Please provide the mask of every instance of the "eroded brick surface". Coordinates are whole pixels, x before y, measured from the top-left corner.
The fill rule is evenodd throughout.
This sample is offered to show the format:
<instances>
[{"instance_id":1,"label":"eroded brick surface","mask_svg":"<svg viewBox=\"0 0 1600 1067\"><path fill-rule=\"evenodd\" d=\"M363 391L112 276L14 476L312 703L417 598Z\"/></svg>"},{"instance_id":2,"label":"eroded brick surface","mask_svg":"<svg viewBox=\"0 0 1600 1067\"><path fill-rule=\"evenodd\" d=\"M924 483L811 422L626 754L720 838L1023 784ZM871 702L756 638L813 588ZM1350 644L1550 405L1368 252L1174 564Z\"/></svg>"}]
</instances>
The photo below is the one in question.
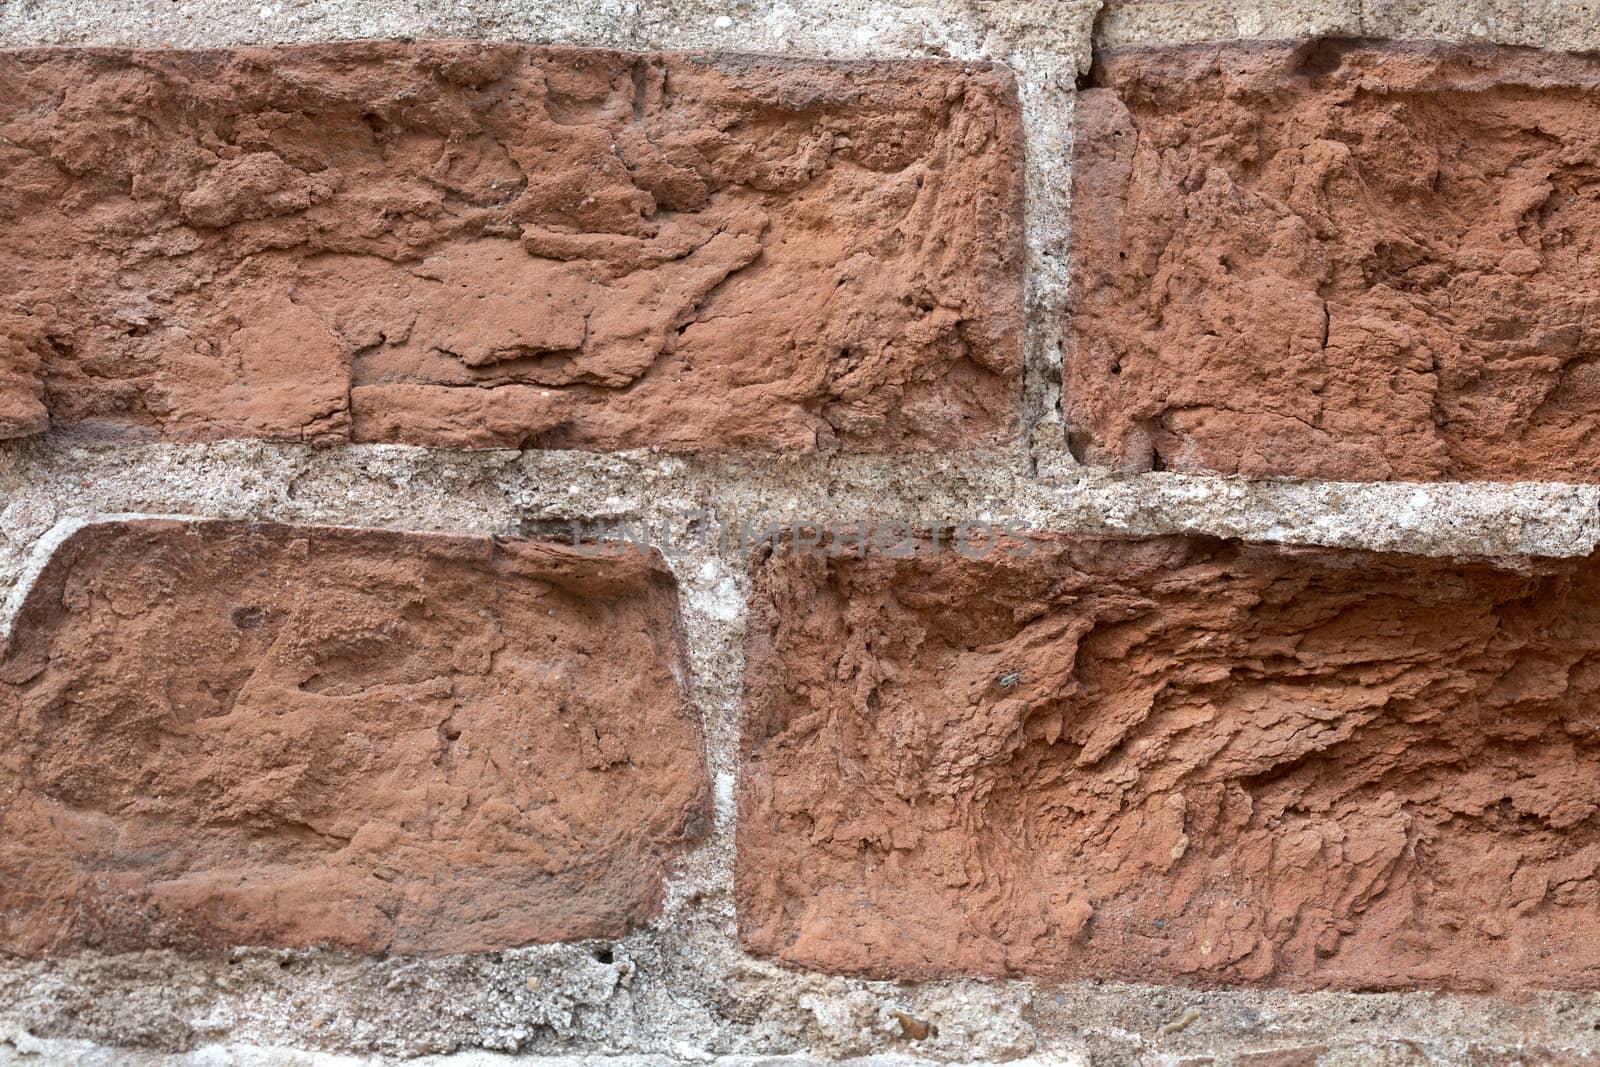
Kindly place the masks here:
<instances>
[{"instance_id":1,"label":"eroded brick surface","mask_svg":"<svg viewBox=\"0 0 1600 1067\"><path fill-rule=\"evenodd\" d=\"M1592 57L1442 45L1313 42L1116 51L1098 57L1091 87L1078 95L1074 185L1075 303L1063 385L1070 442L1082 458L1119 467L1366 480L1598 480L1600 473L1600 204L1593 181L1600 154L1600 61Z\"/></svg>"},{"instance_id":2,"label":"eroded brick surface","mask_svg":"<svg viewBox=\"0 0 1600 1067\"><path fill-rule=\"evenodd\" d=\"M0 364L0 435L36 431L40 415L8 380L40 364L52 425L188 439L235 437L399 442L448 446L715 449L918 449L973 445L1009 436L1019 387L1021 153L1014 85L1003 69L932 62L833 64L731 56L636 54L504 45L366 43L197 53L39 50L0 55L0 292L0 351L17 373Z\"/></svg>"},{"instance_id":3,"label":"eroded brick surface","mask_svg":"<svg viewBox=\"0 0 1600 1067\"><path fill-rule=\"evenodd\" d=\"M1527 563L1518 569L1407 556L1266 547L1179 537L1136 541L1041 539L1027 558L801 559L780 553L759 567L753 592L737 871L742 937L750 949L797 965L890 978L984 974L1322 988L1594 986L1600 978L1600 831L1594 787L1600 755L1600 560Z\"/></svg>"},{"instance_id":4,"label":"eroded brick surface","mask_svg":"<svg viewBox=\"0 0 1600 1067\"><path fill-rule=\"evenodd\" d=\"M63 545L30 593L0 664L0 717L7 734L0 765L0 951L30 955L84 948L326 945L363 952L452 953L623 932L656 912L665 864L705 827L706 781L697 723L685 699L674 587L663 568L639 556L593 561L551 544L304 527L141 521L88 527Z\"/></svg>"},{"instance_id":5,"label":"eroded brick surface","mask_svg":"<svg viewBox=\"0 0 1600 1067\"><path fill-rule=\"evenodd\" d=\"M39 319L0 309L0 440L34 434L48 428L49 418L45 403L40 361L45 339Z\"/></svg>"}]
</instances>

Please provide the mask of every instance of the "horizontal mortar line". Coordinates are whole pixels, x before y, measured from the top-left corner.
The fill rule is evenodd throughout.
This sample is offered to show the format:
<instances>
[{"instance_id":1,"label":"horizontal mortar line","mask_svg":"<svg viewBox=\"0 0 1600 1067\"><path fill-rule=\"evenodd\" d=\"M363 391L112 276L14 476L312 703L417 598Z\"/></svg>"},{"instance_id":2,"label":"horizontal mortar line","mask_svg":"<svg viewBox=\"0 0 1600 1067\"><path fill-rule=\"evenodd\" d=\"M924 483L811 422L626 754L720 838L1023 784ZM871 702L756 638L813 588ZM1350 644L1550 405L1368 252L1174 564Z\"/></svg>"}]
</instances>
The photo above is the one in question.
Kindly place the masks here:
<instances>
[{"instance_id":1,"label":"horizontal mortar line","mask_svg":"<svg viewBox=\"0 0 1600 1067\"><path fill-rule=\"evenodd\" d=\"M1137 535L1188 533L1273 542L1449 555L1567 556L1589 554L1600 539L1600 486L1553 483L1368 483L1251 479L1166 473L1126 474L1058 462L1029 477L1009 448L933 455L694 455L544 451L455 452L394 445L315 446L251 442L95 445L51 437L0 447L0 492L9 505L0 517L0 537L28 537L21 515L49 512L54 520L113 512L152 512L469 533L516 533L530 523L601 519L670 520L699 509L743 521L874 520L914 522L1017 519L1036 530Z\"/></svg>"},{"instance_id":2,"label":"horizontal mortar line","mask_svg":"<svg viewBox=\"0 0 1600 1067\"><path fill-rule=\"evenodd\" d=\"M736 6L692 0L647 0L632 6L631 18L584 18L565 6L527 2L508 15L466 10L455 4L421 3L401 10L369 9L329 0L304 0L264 17L260 0L212 0L203 19L134 0L108 0L94 5L70 5L66 17L44 5L14 5L0 16L0 44L17 47L93 42L96 46L221 46L369 39L376 36L433 36L495 32L506 40L612 46L619 40L654 42L653 47L671 47L673 42L734 47L807 45L814 34L840 54L857 54L876 47L916 55L948 55L932 46L890 36L895 20L975 35L1001 24L953 4L946 6L865 0L859 4L794 7L770 2ZM1513 37L1516 43L1545 40L1553 46L1587 29L1583 6L1487 15L1473 5L1422 5L1414 14L1399 10L1373 22L1362 0L1313 5L1282 0L1248 0L1197 12L1187 0L1100 4L1047 2L1032 4L1038 20L1106 8L1096 28L1096 45L1167 44L1328 35L1410 37L1450 35L1479 40Z\"/></svg>"},{"instance_id":3,"label":"horizontal mortar line","mask_svg":"<svg viewBox=\"0 0 1600 1067\"><path fill-rule=\"evenodd\" d=\"M828 58L906 58L977 59L998 20L986 19L960 4L915 4L866 0L860 3L793 8L774 4L751 5L733 15L727 5L689 0L643 0L627 18L609 17L602 10L586 20L564 5L530 2L510 17L472 12L458 5L427 5L397 13L356 8L333 0L299 2L292 11L261 18L259 0L210 3L210 18L201 22L133 0L107 0L62 28L47 10L19 8L0 17L0 47L35 47L85 45L104 47L224 47L412 37L418 39L475 39L591 47L768 51ZM936 41L891 31L914 26L943 32ZM1059 3L1063 20L1086 4Z\"/></svg>"},{"instance_id":4,"label":"horizontal mortar line","mask_svg":"<svg viewBox=\"0 0 1600 1067\"><path fill-rule=\"evenodd\" d=\"M1086 1014L1084 1029L1093 1028L1100 1017L1121 1018L1147 994L1161 998L1157 1023L1180 1014L1171 1001L1205 1012L1215 1025L1242 1011L1247 1020L1215 1028L1216 1039L1254 1049L1309 1043L1347 1045L1358 1043L1429 1042L1461 1038L1453 1012L1482 1012L1483 995L1463 992L1246 989L1179 987L1124 981L1055 981L1015 978L875 980L839 976L780 965L758 957L748 957L748 969L769 978L786 976L813 987L826 983L829 999L861 991L919 1010L920 998L963 991L997 1014L1018 1011L1048 991L1070 995ZM392 974L396 960L356 959L314 950L248 949L249 955L280 959L298 957L314 968L321 985L379 979ZM500 1054L484 1049L465 1049L463 1062L641 1064L684 1062L664 1053L635 1049ZM1548 1010L1562 1016L1600 1004L1600 993L1533 989L1518 994L1514 1003L1496 998L1497 1006L1512 1009L1501 1025L1511 1025ZM1081 1061L1060 1059L1076 1030L1040 1030L1034 1053L1005 1061L1020 1066ZM574 943L555 943L500 951L499 955L533 968L559 960ZM879 1054L828 1060L836 1063L904 1066L953 1062L948 1055ZM793 1053L744 1053L695 1058L701 1063L786 1064L810 1061ZM447 955L403 960L409 975L448 977L464 957ZM116 976L118 955L83 960L78 972L135 986L140 975ZM39 1052L104 1047L82 1039L29 1036L25 1043ZM45 973L47 965L39 961L0 960L0 973L25 979ZM1393 1013L1392 1029L1372 1033L1369 1018L1339 1019L1341 1010L1364 1008L1375 1013ZM270 989L256 991L257 1005L288 1004L304 994ZM612 941L617 950L629 955L651 936L643 930ZM1321 1018L1333 1022L1316 1040L1294 1032ZM359 1052L322 1053L332 1062L372 1063ZM291 1047L266 1040L258 1047L248 1040L225 1042L229 1050ZM201 972L217 972L228 965L222 960L185 960ZM452 1054L429 1056L428 1063L451 1063ZM192 1051L195 1056L220 1046L201 1044ZM159 1063L188 1062L168 1054ZM0 1043L13 1037L0 1028ZM737 1032L736 1026L724 1025L722 1033ZM1162 1036L1147 1022L1151 1038Z\"/></svg>"}]
</instances>

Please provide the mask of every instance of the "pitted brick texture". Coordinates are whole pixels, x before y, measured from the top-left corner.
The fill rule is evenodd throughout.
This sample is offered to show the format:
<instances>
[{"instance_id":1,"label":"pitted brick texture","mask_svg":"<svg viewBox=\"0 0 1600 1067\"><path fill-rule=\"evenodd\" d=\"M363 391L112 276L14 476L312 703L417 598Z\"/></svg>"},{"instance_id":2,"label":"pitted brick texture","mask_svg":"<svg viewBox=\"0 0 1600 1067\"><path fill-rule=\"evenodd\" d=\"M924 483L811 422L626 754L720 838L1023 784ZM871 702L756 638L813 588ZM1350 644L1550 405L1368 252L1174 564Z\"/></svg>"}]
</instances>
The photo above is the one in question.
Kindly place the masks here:
<instances>
[{"instance_id":1,"label":"pitted brick texture","mask_svg":"<svg viewBox=\"0 0 1600 1067\"><path fill-rule=\"evenodd\" d=\"M1098 56L1090 87L1078 95L1074 192L1075 297L1063 388L1070 443L1082 458L1123 468L1361 480L1548 480L1594 482L1600 477L1600 210L1593 179L1600 159L1600 59L1485 47L1326 41L1289 45L1227 45L1111 52Z\"/></svg>"},{"instance_id":2,"label":"pitted brick texture","mask_svg":"<svg viewBox=\"0 0 1600 1067\"><path fill-rule=\"evenodd\" d=\"M780 553L758 567L752 601L736 888L746 946L792 964L893 979L975 974L1313 988L1592 988L1600 978L1600 821L1594 788L1600 753L1600 560L1524 563L1515 567L1349 551L1286 549L1177 537L1136 541L1040 538L1028 556L806 559Z\"/></svg>"},{"instance_id":3,"label":"pitted brick texture","mask_svg":"<svg viewBox=\"0 0 1600 1067\"><path fill-rule=\"evenodd\" d=\"M432 953L470 951L626 932L658 910L663 875L675 852L706 828L706 778L697 722L686 702L674 586L662 567L639 556L594 561L548 543L305 527L142 521L88 527L61 547L30 593L0 663L0 722L7 723L0 777L0 952L34 955L97 948L325 945L359 952Z\"/></svg>"},{"instance_id":4,"label":"pitted brick texture","mask_svg":"<svg viewBox=\"0 0 1600 1067\"><path fill-rule=\"evenodd\" d=\"M34 434L48 428L49 418L44 402L41 362L46 340L39 319L0 309L0 440Z\"/></svg>"},{"instance_id":5,"label":"pitted brick texture","mask_svg":"<svg viewBox=\"0 0 1600 1067\"><path fill-rule=\"evenodd\" d=\"M1010 438L1020 391L1021 146L1014 82L1002 68L935 62L839 63L495 45L365 43L194 53L45 50L0 54L0 210L9 237L0 251L0 435L37 431L39 375L53 426L189 440L234 437L389 442L468 447L923 450L975 445Z\"/></svg>"}]
</instances>

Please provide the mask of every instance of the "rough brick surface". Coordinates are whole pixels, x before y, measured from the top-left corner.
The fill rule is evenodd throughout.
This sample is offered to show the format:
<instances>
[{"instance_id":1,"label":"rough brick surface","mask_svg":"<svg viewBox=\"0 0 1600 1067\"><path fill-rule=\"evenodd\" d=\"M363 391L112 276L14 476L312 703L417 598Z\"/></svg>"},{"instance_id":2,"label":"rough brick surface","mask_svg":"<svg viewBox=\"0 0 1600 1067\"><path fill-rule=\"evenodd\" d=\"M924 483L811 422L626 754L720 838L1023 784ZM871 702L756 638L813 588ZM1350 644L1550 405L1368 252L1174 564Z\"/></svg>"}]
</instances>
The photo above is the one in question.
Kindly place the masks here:
<instances>
[{"instance_id":1,"label":"rough brick surface","mask_svg":"<svg viewBox=\"0 0 1600 1067\"><path fill-rule=\"evenodd\" d=\"M833 64L726 56L638 54L500 45L370 43L202 53L34 50L0 55L0 292L0 435L37 430L36 364L54 425L177 438L349 439L451 446L714 449L923 449L974 445L1010 435L1019 389L1021 150L1015 88L1004 69L936 62Z\"/></svg>"},{"instance_id":2,"label":"rough brick surface","mask_svg":"<svg viewBox=\"0 0 1600 1067\"><path fill-rule=\"evenodd\" d=\"M1116 51L1101 56L1077 106L1074 212L1076 341L1067 351L1064 388L1069 440L1082 458L1125 468L1377 480L1600 480L1600 210L1593 179L1600 157L1600 59L1505 49L1333 42Z\"/></svg>"},{"instance_id":3,"label":"rough brick surface","mask_svg":"<svg viewBox=\"0 0 1600 1067\"><path fill-rule=\"evenodd\" d=\"M1139 541L1040 539L1029 556L816 559L777 554L759 568L753 593L737 876L743 938L749 949L800 965L893 978L989 974L1320 988L1594 986L1600 979L1600 822L1594 788L1600 757L1600 559L1529 564L1517 569L1404 556L1168 538Z\"/></svg>"},{"instance_id":4,"label":"rough brick surface","mask_svg":"<svg viewBox=\"0 0 1600 1067\"><path fill-rule=\"evenodd\" d=\"M550 544L303 527L140 521L87 528L63 545L28 596L0 665L0 722L7 723L0 776L0 951L30 955L90 947L331 946L363 952L449 953L624 932L656 911L665 863L705 826L706 781L697 725L685 700L674 588L663 569L639 556L594 561Z\"/></svg>"},{"instance_id":5,"label":"rough brick surface","mask_svg":"<svg viewBox=\"0 0 1600 1067\"><path fill-rule=\"evenodd\" d=\"M44 405L44 394L41 372L41 354L45 341L38 319L0 309L0 440L34 434L48 428L48 412Z\"/></svg>"}]
</instances>

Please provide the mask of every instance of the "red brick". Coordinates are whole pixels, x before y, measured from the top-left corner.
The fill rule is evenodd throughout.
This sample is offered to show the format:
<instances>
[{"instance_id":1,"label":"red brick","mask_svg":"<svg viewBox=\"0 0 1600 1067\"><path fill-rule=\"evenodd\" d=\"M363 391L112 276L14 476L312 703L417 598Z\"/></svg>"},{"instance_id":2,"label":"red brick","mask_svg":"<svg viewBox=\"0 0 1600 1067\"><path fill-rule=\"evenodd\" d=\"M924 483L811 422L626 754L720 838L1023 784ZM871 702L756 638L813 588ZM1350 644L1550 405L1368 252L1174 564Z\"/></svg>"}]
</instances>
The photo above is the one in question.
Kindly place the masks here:
<instances>
[{"instance_id":1,"label":"red brick","mask_svg":"<svg viewBox=\"0 0 1600 1067\"><path fill-rule=\"evenodd\" d=\"M1295 45L1227 45L1110 52L1101 56L1077 104L1074 175L1074 342L1065 350L1064 409L1072 448L1090 462L1125 468L1363 480L1600 480L1600 209L1590 182L1600 154L1600 58L1482 47L1326 41Z\"/></svg>"},{"instance_id":2,"label":"red brick","mask_svg":"<svg viewBox=\"0 0 1600 1067\"><path fill-rule=\"evenodd\" d=\"M674 586L661 565L639 556L595 561L543 542L221 522L136 521L87 527L62 546L29 594L0 663L0 719L8 723L0 786L0 952L29 955L98 948L326 945L366 953L444 953L622 934L657 912L663 875L674 855L706 827L706 780L697 721L686 701Z\"/></svg>"},{"instance_id":3,"label":"red brick","mask_svg":"<svg viewBox=\"0 0 1600 1067\"><path fill-rule=\"evenodd\" d=\"M1337 550L1295 550L1182 537L1117 541L1039 539L1028 556L827 559L778 554L758 567L752 595L736 886L745 945L789 964L884 978L1013 975L1301 988L1593 987L1600 979L1600 832L1594 788L1600 758L1600 560L1524 562L1515 567Z\"/></svg>"},{"instance_id":4,"label":"red brick","mask_svg":"<svg viewBox=\"0 0 1600 1067\"><path fill-rule=\"evenodd\" d=\"M459 447L916 450L968 446L1011 437L1020 386L1021 148L1015 86L1003 68L942 62L825 63L724 55L638 54L511 45L352 43L214 52L35 50L0 55L0 215L3 225L0 348L40 358L52 425L119 435L380 441ZM30 433L38 419L10 416L10 388L0 370L0 433Z\"/></svg>"},{"instance_id":5,"label":"red brick","mask_svg":"<svg viewBox=\"0 0 1600 1067\"><path fill-rule=\"evenodd\" d=\"M45 339L34 318L0 310L0 439L31 435L48 428L48 412L45 407L40 366Z\"/></svg>"}]
</instances>

